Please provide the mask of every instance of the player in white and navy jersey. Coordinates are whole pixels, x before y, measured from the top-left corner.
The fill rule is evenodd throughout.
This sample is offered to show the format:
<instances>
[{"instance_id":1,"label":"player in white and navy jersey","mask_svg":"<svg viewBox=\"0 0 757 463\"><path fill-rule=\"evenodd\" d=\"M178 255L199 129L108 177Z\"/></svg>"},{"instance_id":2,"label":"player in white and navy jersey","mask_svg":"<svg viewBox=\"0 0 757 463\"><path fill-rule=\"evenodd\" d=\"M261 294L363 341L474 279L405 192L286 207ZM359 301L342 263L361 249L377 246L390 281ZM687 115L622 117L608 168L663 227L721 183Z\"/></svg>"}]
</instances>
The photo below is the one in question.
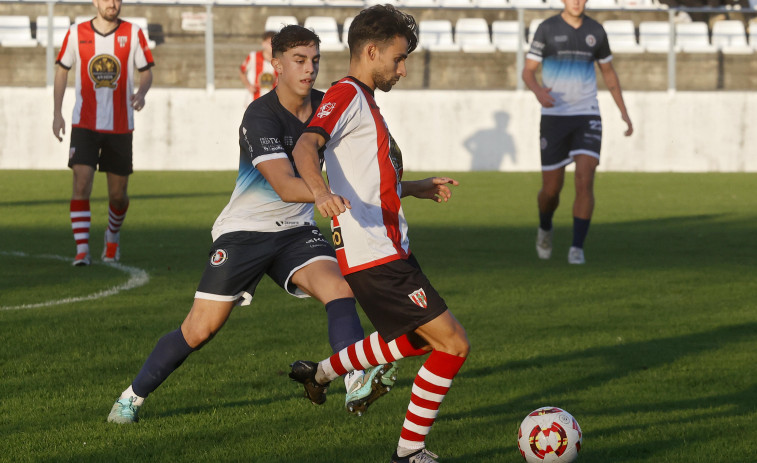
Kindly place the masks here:
<instances>
[{"instance_id":1,"label":"player in white and navy jersey","mask_svg":"<svg viewBox=\"0 0 757 463\"><path fill-rule=\"evenodd\" d=\"M540 224L538 228L536 246L538 257L549 260L552 252L552 218L558 206L560 193L564 182L565 166L575 161L575 181L576 195L573 207L573 242L568 254L568 262L572 264L585 264L583 249L594 207L593 185L595 172L599 163L602 132L602 125L597 98L597 87L594 63L597 62L607 87L615 101L627 126L626 136L631 136L633 128L624 103L618 77L612 65L612 57L606 33L601 25L584 14L586 0L563 0L565 7L561 13L542 22L535 33L522 75L524 81L542 106L540 138L543 183L538 198ZM536 80L536 71L541 63L542 69L542 84Z\"/></svg>"},{"instance_id":2,"label":"player in white and navy jersey","mask_svg":"<svg viewBox=\"0 0 757 463\"><path fill-rule=\"evenodd\" d=\"M417 26L414 19L389 5L376 5L364 10L353 20L348 35L350 54L349 77L340 80L328 90L316 114L293 150L296 167L313 193L315 204L322 216L332 216L332 232L340 267L360 304L378 331L318 363L299 360L291 365L290 377L304 384L308 395L325 398L325 388L330 381L347 372L410 356L429 355L415 379L411 400L392 462L433 462L436 456L425 449L425 439L432 426L440 405L469 352L469 343L464 329L448 309L445 302L423 273L410 247L405 219L400 199L406 195L446 202L450 196L449 184L458 185L455 180L443 176L417 181L403 181L402 153L395 142L374 98L375 88L388 92L406 73L405 61L417 44ZM329 186L325 184L320 171L319 152L323 147Z\"/></svg>"},{"instance_id":3,"label":"player in white and navy jersey","mask_svg":"<svg viewBox=\"0 0 757 463\"><path fill-rule=\"evenodd\" d=\"M116 262L120 256L120 230L129 205L129 198L127 194L128 178L132 171L132 133L134 129L133 111L142 109L145 104L145 96L151 86L153 59L144 34L139 27L119 19L121 0L93 0L98 15L92 20L71 26L66 35L56 62L57 66L54 82L54 110L53 133L62 142L61 133L65 133L65 123L61 110L69 70L74 69L76 100L72 120L71 140L68 166L73 170L73 192L70 204L70 215L77 251L72 265L81 266L90 265L89 234L91 213L89 201L96 167L107 173L109 204L109 218L102 255L103 262ZM135 94L133 87L135 69L140 73L139 88Z\"/></svg>"},{"instance_id":4,"label":"player in white and navy jersey","mask_svg":"<svg viewBox=\"0 0 757 463\"><path fill-rule=\"evenodd\" d=\"M190 354L208 342L227 320L234 306L250 304L258 284L266 274L291 295L298 297L314 297L325 305L328 320L329 342L336 352L362 338L364 334L356 311L354 296L339 270L333 249L317 228L313 216L312 194L294 168L291 156L293 147L322 100L323 93L312 89L319 69L319 37L310 30L300 26L286 26L273 39L273 63L281 77L280 86L248 106L239 129L240 161L236 185L229 202L217 219L212 230L213 244L190 311L180 328L162 337L130 386L122 394L112 408L108 421L120 423L136 423L143 402ZM393 386L396 371L394 365L382 365L344 378L347 389L346 406L359 413Z\"/></svg>"},{"instance_id":5,"label":"player in white and navy jersey","mask_svg":"<svg viewBox=\"0 0 757 463\"><path fill-rule=\"evenodd\" d=\"M246 96L245 107L252 101L270 92L276 85L277 74L271 63L272 53L272 49L271 40L275 32L271 31L265 31L262 36L261 49L257 51L253 51L249 53L240 67L239 76L243 84L248 91Z\"/></svg>"}]
</instances>

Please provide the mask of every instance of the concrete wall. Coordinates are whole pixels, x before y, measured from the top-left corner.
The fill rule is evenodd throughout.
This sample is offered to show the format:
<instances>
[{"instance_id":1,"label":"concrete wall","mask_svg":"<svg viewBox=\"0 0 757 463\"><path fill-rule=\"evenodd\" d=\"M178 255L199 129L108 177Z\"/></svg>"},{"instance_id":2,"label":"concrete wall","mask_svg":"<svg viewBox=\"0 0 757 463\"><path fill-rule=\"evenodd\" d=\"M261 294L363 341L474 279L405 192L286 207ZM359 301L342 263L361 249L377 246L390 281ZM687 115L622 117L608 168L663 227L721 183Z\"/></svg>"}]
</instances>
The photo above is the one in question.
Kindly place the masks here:
<instances>
[{"instance_id":1,"label":"concrete wall","mask_svg":"<svg viewBox=\"0 0 757 463\"><path fill-rule=\"evenodd\" d=\"M757 172L757 92L625 92L625 98L636 132L630 139L623 136L625 128L609 93L600 92L604 128L601 169L609 171ZM394 137L403 151L406 170L419 171L454 171L477 170L534 171L539 169L539 106L530 92L499 91L394 90L388 94L378 93L377 99ZM238 162L237 130L244 110L242 90L219 90L209 96L204 90L155 88L148 95L146 108L135 116L137 129L134 136L134 162L136 170L236 170ZM62 169L67 163L73 95L70 87L64 100L64 116L68 125L64 143L59 143L52 133L52 92L43 88L0 87L0 169Z\"/></svg>"}]
</instances>

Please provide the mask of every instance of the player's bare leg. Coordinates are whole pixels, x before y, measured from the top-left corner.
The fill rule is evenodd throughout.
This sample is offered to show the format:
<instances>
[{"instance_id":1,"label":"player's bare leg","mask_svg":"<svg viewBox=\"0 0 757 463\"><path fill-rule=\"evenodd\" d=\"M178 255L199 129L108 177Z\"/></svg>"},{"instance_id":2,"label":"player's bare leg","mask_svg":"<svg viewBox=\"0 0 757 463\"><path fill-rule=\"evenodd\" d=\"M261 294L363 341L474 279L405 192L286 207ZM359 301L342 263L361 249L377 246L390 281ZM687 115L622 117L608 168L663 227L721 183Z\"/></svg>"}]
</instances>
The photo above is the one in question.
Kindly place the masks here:
<instances>
[{"instance_id":1,"label":"player's bare leg","mask_svg":"<svg viewBox=\"0 0 757 463\"><path fill-rule=\"evenodd\" d=\"M325 305L327 312L330 344L334 353L363 339L364 333L356 311L354 295L343 277L337 264L330 260L318 260L295 272L291 279L299 288ZM361 370L357 370L347 373L344 377L346 392L345 407L351 414L362 415L370 405L392 388L396 379L397 367L392 363ZM306 394L315 404L325 400L325 390L312 383L314 391ZM315 364L309 366L315 368Z\"/></svg>"},{"instance_id":2,"label":"player's bare leg","mask_svg":"<svg viewBox=\"0 0 757 463\"><path fill-rule=\"evenodd\" d=\"M179 367L190 354L210 341L226 322L234 306L234 302L228 301L214 301L202 299L195 299L192 308L179 329L166 334L160 339L135 379L114 404L108 417L108 421L122 424L138 422L138 413L146 397L158 387L175 369Z\"/></svg>"},{"instance_id":3,"label":"player's bare leg","mask_svg":"<svg viewBox=\"0 0 757 463\"><path fill-rule=\"evenodd\" d=\"M120 242L120 229L125 218L129 203L129 199L127 191L128 185L128 176L123 176L108 172L107 177L109 204L108 225L105 234L103 251L101 257L104 262L115 262L119 260L121 251Z\"/></svg>"},{"instance_id":4,"label":"player's bare leg","mask_svg":"<svg viewBox=\"0 0 757 463\"><path fill-rule=\"evenodd\" d=\"M554 170L542 171L542 187L538 194L537 198L539 213L539 225L537 232L536 248L538 257L542 259L547 259L551 258L553 233L552 218L559 204L560 194L564 184L565 168L562 167Z\"/></svg>"},{"instance_id":5,"label":"player's bare leg","mask_svg":"<svg viewBox=\"0 0 757 463\"><path fill-rule=\"evenodd\" d=\"M575 185L576 195L573 207L573 241L569 252L568 259L569 263L574 264L583 264L585 261L583 250L584 241L588 231L595 203L594 190L594 184L595 172L599 162L597 158L587 155L577 155L574 159L576 167L575 170Z\"/></svg>"},{"instance_id":6,"label":"player's bare leg","mask_svg":"<svg viewBox=\"0 0 757 463\"><path fill-rule=\"evenodd\" d=\"M73 175L72 196L70 204L70 215L74 237L77 247L76 255L73 262L73 266L85 266L90 264L89 237L91 218L91 214L89 200L92 189L95 171L93 167L82 164L73 164L72 169Z\"/></svg>"}]
</instances>

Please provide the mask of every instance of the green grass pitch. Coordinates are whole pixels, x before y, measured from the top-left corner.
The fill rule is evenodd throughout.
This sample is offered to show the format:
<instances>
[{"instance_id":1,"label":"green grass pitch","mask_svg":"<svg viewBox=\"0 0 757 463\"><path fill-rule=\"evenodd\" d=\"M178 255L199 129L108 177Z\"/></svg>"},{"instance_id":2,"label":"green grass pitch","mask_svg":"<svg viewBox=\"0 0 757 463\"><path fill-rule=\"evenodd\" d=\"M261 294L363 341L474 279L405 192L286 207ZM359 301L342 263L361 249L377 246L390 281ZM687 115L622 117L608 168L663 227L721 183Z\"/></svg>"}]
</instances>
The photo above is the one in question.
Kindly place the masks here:
<instances>
[{"instance_id":1,"label":"green grass pitch","mask_svg":"<svg viewBox=\"0 0 757 463\"><path fill-rule=\"evenodd\" d=\"M521 418L538 406L558 406L572 413L585 431L579 463L753 462L757 430L757 199L755 174L654 174L601 172L596 179L597 207L586 245L587 266L568 266L566 258L571 236L572 173L568 177L556 218L555 250L551 261L538 261L534 248L539 173L460 173L451 203L441 205L410 198L404 201L412 248L429 277L467 330L473 350L446 399L427 443L444 463L519 462L516 435ZM359 419L343 411L343 385L336 381L324 406L311 405L286 375L289 362L300 358L318 360L329 354L324 310L316 301L294 299L265 279L251 306L237 309L214 340L192 356L145 402L138 425L116 426L104 421L113 402L133 378L161 335L178 327L188 311L211 243L210 226L230 197L235 172L136 172L130 183L131 204L122 233L122 264L148 273L149 283L111 296L53 305L46 303L95 294L124 284L131 277L121 270L100 264L78 269L53 256L74 257L68 212L71 172L63 171L0 171L0 406L0 460L14 462L246 461L272 463L388 462L397 440L420 359L402 360L397 387ZM107 219L104 175L96 175L91 238L93 257L99 257Z\"/></svg>"}]
</instances>

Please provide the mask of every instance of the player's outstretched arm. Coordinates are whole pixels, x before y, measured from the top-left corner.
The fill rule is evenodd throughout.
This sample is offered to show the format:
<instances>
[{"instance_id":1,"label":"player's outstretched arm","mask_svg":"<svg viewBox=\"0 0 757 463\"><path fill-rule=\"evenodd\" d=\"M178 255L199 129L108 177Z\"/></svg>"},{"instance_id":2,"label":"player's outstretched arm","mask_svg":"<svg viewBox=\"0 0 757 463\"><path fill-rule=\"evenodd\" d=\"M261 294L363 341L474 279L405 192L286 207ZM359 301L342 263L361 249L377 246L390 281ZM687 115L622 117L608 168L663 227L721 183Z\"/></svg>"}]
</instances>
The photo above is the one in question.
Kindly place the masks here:
<instances>
[{"instance_id":1,"label":"player's outstretched arm","mask_svg":"<svg viewBox=\"0 0 757 463\"><path fill-rule=\"evenodd\" d=\"M458 186L459 182L454 179L447 177L432 177L421 180L413 181L401 181L401 197L412 196L423 199L430 199L436 202L447 202L451 196L451 191L448 185Z\"/></svg>"},{"instance_id":2,"label":"player's outstretched arm","mask_svg":"<svg viewBox=\"0 0 757 463\"><path fill-rule=\"evenodd\" d=\"M52 129L55 137L62 142L62 134L65 134L65 121L62 115L62 103L67 83L68 70L58 65L56 68L54 79L54 112Z\"/></svg>"},{"instance_id":3,"label":"player's outstretched arm","mask_svg":"<svg viewBox=\"0 0 757 463\"><path fill-rule=\"evenodd\" d=\"M299 203L313 203L314 200L313 195L305 183L302 178L296 177L290 161L282 158L269 160L258 163L256 167L262 174L278 195L284 202Z\"/></svg>"},{"instance_id":4,"label":"player's outstretched arm","mask_svg":"<svg viewBox=\"0 0 757 463\"><path fill-rule=\"evenodd\" d=\"M321 166L318 151L325 143L325 138L319 134L306 131L298 140L292 154L298 172L312 194L314 204L323 217L330 217L337 216L350 207L349 201L336 194L332 194L321 175Z\"/></svg>"},{"instance_id":5,"label":"player's outstretched arm","mask_svg":"<svg viewBox=\"0 0 757 463\"><path fill-rule=\"evenodd\" d=\"M630 136L633 132L633 126L627 111L622 94L621 88L617 74L611 62L604 63L600 63L599 66L603 76L604 81L621 113L622 120L628 125L624 136Z\"/></svg>"}]
</instances>

